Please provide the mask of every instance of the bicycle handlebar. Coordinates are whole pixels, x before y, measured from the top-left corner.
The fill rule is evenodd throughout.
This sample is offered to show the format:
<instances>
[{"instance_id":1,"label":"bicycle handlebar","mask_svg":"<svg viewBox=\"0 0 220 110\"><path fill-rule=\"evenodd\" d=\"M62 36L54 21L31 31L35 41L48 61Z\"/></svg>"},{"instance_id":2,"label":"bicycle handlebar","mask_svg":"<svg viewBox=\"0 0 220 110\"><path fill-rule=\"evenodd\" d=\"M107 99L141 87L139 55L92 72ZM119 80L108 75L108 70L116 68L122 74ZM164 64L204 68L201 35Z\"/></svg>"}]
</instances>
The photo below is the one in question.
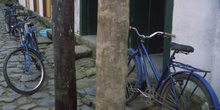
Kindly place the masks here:
<instances>
[{"instance_id":1,"label":"bicycle handlebar","mask_svg":"<svg viewBox=\"0 0 220 110\"><path fill-rule=\"evenodd\" d=\"M32 18L36 18L36 15L32 16L26 16L24 19L25 21L20 22L16 24L11 28L14 29L25 24L25 23L29 23L26 21Z\"/></svg>"},{"instance_id":2,"label":"bicycle handlebar","mask_svg":"<svg viewBox=\"0 0 220 110\"><path fill-rule=\"evenodd\" d=\"M33 18L36 18L36 15L32 16L26 16L24 19L25 21Z\"/></svg>"},{"instance_id":3,"label":"bicycle handlebar","mask_svg":"<svg viewBox=\"0 0 220 110\"><path fill-rule=\"evenodd\" d=\"M176 36L173 34L160 31L157 31L148 36L142 35L141 35L135 27L131 27L130 25L129 29L131 29L135 30L136 33L139 37L144 38L150 38L158 34L169 36L174 37Z\"/></svg>"}]
</instances>

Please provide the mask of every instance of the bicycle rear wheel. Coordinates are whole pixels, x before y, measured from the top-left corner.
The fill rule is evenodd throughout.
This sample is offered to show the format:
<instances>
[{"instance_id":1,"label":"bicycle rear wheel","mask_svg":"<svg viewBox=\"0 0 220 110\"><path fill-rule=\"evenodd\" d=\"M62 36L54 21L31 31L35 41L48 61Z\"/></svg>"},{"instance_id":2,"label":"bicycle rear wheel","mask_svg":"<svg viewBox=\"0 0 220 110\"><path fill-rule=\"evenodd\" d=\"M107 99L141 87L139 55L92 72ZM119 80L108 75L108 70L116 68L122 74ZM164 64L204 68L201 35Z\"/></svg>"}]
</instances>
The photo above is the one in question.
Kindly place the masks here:
<instances>
[{"instance_id":1,"label":"bicycle rear wheel","mask_svg":"<svg viewBox=\"0 0 220 110\"><path fill-rule=\"evenodd\" d=\"M164 85L160 92L160 94L163 98L158 99L162 102L175 109L178 109L177 104L176 106L175 96L174 94L176 94L178 105L180 110L214 110L213 102L211 97L210 94L202 81L193 75L192 75L189 77L188 78L189 74L187 73L183 73L173 76L172 81L175 91L175 93L174 93L172 89L172 85L170 79ZM160 105L159 109L162 110L169 110L169 109L162 105ZM183 91L181 95L181 93L182 89Z\"/></svg>"},{"instance_id":2,"label":"bicycle rear wheel","mask_svg":"<svg viewBox=\"0 0 220 110\"><path fill-rule=\"evenodd\" d=\"M26 48L18 48L10 53L5 59L3 66L3 71L4 77L9 87L16 92L25 95L29 95L33 94L39 90L43 84L45 77L45 70L41 57L34 51L30 49L28 49L30 58L30 65L28 69L28 66L29 62L27 52L25 49Z\"/></svg>"},{"instance_id":3,"label":"bicycle rear wheel","mask_svg":"<svg viewBox=\"0 0 220 110\"><path fill-rule=\"evenodd\" d=\"M128 65L128 69L129 73L127 74L126 85L126 104L128 104L134 100L140 93L137 91L138 85L138 68L137 63L135 57L131 58L132 53L129 49L127 54L128 62L130 58L131 59L130 63Z\"/></svg>"}]
</instances>

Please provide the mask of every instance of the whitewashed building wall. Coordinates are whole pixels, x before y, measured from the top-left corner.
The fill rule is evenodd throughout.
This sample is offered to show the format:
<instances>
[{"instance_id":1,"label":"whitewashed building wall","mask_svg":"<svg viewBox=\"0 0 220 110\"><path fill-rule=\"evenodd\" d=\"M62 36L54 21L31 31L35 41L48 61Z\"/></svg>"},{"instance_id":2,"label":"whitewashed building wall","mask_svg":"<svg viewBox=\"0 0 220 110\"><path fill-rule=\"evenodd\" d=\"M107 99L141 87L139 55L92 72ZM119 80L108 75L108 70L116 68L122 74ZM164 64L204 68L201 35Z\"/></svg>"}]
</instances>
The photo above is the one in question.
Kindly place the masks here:
<instances>
[{"instance_id":1,"label":"whitewashed building wall","mask_svg":"<svg viewBox=\"0 0 220 110\"><path fill-rule=\"evenodd\" d=\"M30 10L34 11L34 1L33 0L29 0Z\"/></svg>"},{"instance_id":2,"label":"whitewashed building wall","mask_svg":"<svg viewBox=\"0 0 220 110\"><path fill-rule=\"evenodd\" d=\"M19 4L20 4L25 7L26 7L26 3L25 0L19 0Z\"/></svg>"},{"instance_id":3,"label":"whitewashed building wall","mask_svg":"<svg viewBox=\"0 0 220 110\"><path fill-rule=\"evenodd\" d=\"M172 31L173 33L177 35L177 37L172 39L173 42L175 42L183 44L187 44L193 46L195 50L194 53L187 55L179 54L176 58L180 61L185 62L194 66L204 69L212 71L212 73L208 75L206 79L208 80L208 81L212 86L217 94L217 95L220 100L220 79L219 81L220 75L220 1L218 0L174 0Z\"/></svg>"},{"instance_id":4,"label":"whitewashed building wall","mask_svg":"<svg viewBox=\"0 0 220 110\"><path fill-rule=\"evenodd\" d=\"M74 22L75 26L74 27L75 33L79 35L80 33L80 0L74 0L75 11L74 16L75 16L74 20L75 18ZM43 4L42 0L39 0L39 15L43 16ZM29 0L30 7L30 11L31 9L33 12L34 8L34 5L33 0ZM19 4L20 4L25 7L26 7L26 3L25 0L19 0ZM52 11L52 8L51 6L51 10ZM51 12L51 14L53 13ZM52 16L51 17L52 19Z\"/></svg>"},{"instance_id":5,"label":"whitewashed building wall","mask_svg":"<svg viewBox=\"0 0 220 110\"><path fill-rule=\"evenodd\" d=\"M41 0L39 0L39 15L43 17L43 1Z\"/></svg>"},{"instance_id":6,"label":"whitewashed building wall","mask_svg":"<svg viewBox=\"0 0 220 110\"><path fill-rule=\"evenodd\" d=\"M80 33L80 0L74 0L74 7L75 5L74 9L74 13L75 11L74 16L75 16L74 21L74 26L75 24L74 29L75 32L78 36Z\"/></svg>"}]
</instances>

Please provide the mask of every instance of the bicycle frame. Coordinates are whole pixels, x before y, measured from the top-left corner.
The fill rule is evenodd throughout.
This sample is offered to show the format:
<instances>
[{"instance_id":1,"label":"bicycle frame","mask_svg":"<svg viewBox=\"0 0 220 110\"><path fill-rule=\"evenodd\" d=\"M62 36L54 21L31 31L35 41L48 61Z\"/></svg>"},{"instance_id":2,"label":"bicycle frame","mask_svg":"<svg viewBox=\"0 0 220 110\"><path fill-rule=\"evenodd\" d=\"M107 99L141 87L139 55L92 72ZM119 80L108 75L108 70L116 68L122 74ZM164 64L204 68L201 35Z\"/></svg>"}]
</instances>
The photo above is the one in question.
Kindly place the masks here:
<instances>
[{"instance_id":1,"label":"bicycle frame","mask_svg":"<svg viewBox=\"0 0 220 110\"><path fill-rule=\"evenodd\" d=\"M158 88L161 84L163 79L165 76L165 74L167 70L164 71L160 79L159 76L152 62L146 49L143 43L141 42L137 49L140 56L140 61L141 59L140 63L142 63L139 65L144 65L143 68L143 69L145 76L147 84L147 87L150 88L151 88L151 84L149 78L146 66L145 66L146 64L144 58L144 56L145 54L149 62L151 68L153 72L158 83L156 90L158 90ZM141 83L142 79L142 70L137 72L140 72L138 73L140 77L138 79L138 87L141 87L142 81ZM131 47L130 50L134 53L132 54L137 54ZM128 60L130 61L132 58L132 57ZM144 50L144 55L143 53Z\"/></svg>"},{"instance_id":2,"label":"bicycle frame","mask_svg":"<svg viewBox=\"0 0 220 110\"><path fill-rule=\"evenodd\" d=\"M32 40L33 38L32 32L35 32L36 37L35 41L36 39L36 45L38 45L38 40L37 31L37 27L35 26L31 26L33 27L29 27L29 33L28 33L30 36ZM33 50L34 49L33 42L31 39L30 46ZM39 49L35 50L38 51L39 51Z\"/></svg>"},{"instance_id":3,"label":"bicycle frame","mask_svg":"<svg viewBox=\"0 0 220 110\"><path fill-rule=\"evenodd\" d=\"M35 32L36 34L36 40L35 38L36 42L36 45L38 45L37 36L37 27L35 26L28 27L26 24L26 22L20 22L22 23L18 23L14 28L16 28L21 25L24 25L25 28L24 31L21 36L22 36L22 40L23 46L16 47L19 48L25 48L26 52L27 52L28 62L28 66L26 70L28 71L30 67L31 58L33 60L32 56L30 55L28 49L31 49L35 51L40 57L44 62L44 60L42 56L38 51L39 51L39 49L35 50L33 44L33 40L32 42L33 37L32 32ZM24 71L27 64L26 60L26 56L24 55L25 62L24 69ZM27 39L24 37L28 35L30 35L30 38L27 38ZM29 41L28 43L29 39L31 39L30 42Z\"/></svg>"},{"instance_id":4,"label":"bicycle frame","mask_svg":"<svg viewBox=\"0 0 220 110\"><path fill-rule=\"evenodd\" d=\"M8 12L8 15L15 15L16 13L16 8L12 7L8 8L3 8L1 9L2 13L4 16L4 18L6 18L5 13Z\"/></svg>"},{"instance_id":5,"label":"bicycle frame","mask_svg":"<svg viewBox=\"0 0 220 110\"><path fill-rule=\"evenodd\" d=\"M14 37L14 33L15 34L13 29L11 29L15 23L16 25L18 21L17 18L19 16L26 16L24 9L25 8L19 7L11 7L7 8L3 8L1 9L2 13L3 14L7 24L11 27L9 27L9 32L11 36L11 32ZM21 10L24 11L24 14L21 14ZM8 16L5 15L6 12Z\"/></svg>"}]
</instances>

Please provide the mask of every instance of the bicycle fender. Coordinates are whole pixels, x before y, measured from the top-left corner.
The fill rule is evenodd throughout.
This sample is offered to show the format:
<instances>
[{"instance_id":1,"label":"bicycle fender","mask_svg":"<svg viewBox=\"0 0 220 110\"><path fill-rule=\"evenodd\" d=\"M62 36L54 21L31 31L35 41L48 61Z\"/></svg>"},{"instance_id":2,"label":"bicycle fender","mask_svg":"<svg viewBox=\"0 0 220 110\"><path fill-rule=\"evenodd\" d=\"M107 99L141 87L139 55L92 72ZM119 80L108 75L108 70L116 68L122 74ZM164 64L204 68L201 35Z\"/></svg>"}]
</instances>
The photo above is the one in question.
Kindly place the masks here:
<instances>
[{"instance_id":1,"label":"bicycle fender","mask_svg":"<svg viewBox=\"0 0 220 110\"><path fill-rule=\"evenodd\" d=\"M43 62L44 60L41 54L37 51L33 49L28 47L28 49L29 49L35 52L35 54L36 52L38 56L39 54L39 56ZM19 48L24 48L24 46L18 46L20 47L16 47Z\"/></svg>"},{"instance_id":2,"label":"bicycle fender","mask_svg":"<svg viewBox=\"0 0 220 110\"><path fill-rule=\"evenodd\" d=\"M174 73L172 76L172 77L176 75L186 73L190 74L195 77L202 81L204 85L207 89L209 93L210 94L213 101L213 102L215 109L216 110L220 110L220 106L218 98L215 92L214 91L214 90L208 82L207 80L206 80L201 76L199 74L188 71L181 71ZM164 82L161 87L163 87L166 82L169 81L170 77L168 77Z\"/></svg>"},{"instance_id":3,"label":"bicycle fender","mask_svg":"<svg viewBox=\"0 0 220 110\"><path fill-rule=\"evenodd\" d=\"M142 69L140 60L138 56L136 55L134 55L135 59L137 63L138 73L139 78L138 79L138 87L141 88L142 84ZM133 54L137 54L137 53L133 48L129 48L129 49L132 53Z\"/></svg>"}]
</instances>

